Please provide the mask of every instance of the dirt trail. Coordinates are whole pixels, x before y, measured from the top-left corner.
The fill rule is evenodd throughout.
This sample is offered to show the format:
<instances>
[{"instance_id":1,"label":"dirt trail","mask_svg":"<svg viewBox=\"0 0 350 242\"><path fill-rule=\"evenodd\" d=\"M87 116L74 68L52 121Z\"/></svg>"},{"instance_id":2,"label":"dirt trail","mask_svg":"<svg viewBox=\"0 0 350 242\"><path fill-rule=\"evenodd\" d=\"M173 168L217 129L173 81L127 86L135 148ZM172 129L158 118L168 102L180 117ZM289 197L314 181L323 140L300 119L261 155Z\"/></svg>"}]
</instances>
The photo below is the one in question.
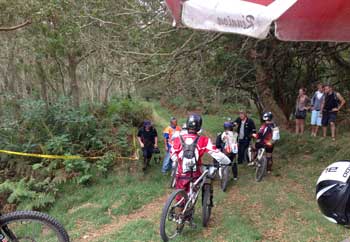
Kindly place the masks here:
<instances>
[{"instance_id":1,"label":"dirt trail","mask_svg":"<svg viewBox=\"0 0 350 242\"><path fill-rule=\"evenodd\" d=\"M168 196L168 194L156 199L150 203L145 205L131 214L119 216L113 219L111 223L107 224L96 230L92 230L86 233L80 238L76 240L80 242L91 241L95 241L103 236L105 236L116 232L122 229L126 225L131 222L140 219L152 219L155 215L155 211L160 210L163 206Z\"/></svg>"},{"instance_id":2,"label":"dirt trail","mask_svg":"<svg viewBox=\"0 0 350 242\"><path fill-rule=\"evenodd\" d=\"M137 220L142 219L154 220L155 215L155 211L160 211L169 195L167 191L166 194L161 197L157 198L150 203L147 204L130 214L118 216L113 218L112 222L103 226L96 230L91 230L87 232L82 236L75 241L81 242L90 241L95 241L99 239L104 236L115 233L121 230L125 226L129 223ZM158 113L153 107L153 117L155 122L162 126L166 125L167 121L162 117Z\"/></svg>"}]
</instances>

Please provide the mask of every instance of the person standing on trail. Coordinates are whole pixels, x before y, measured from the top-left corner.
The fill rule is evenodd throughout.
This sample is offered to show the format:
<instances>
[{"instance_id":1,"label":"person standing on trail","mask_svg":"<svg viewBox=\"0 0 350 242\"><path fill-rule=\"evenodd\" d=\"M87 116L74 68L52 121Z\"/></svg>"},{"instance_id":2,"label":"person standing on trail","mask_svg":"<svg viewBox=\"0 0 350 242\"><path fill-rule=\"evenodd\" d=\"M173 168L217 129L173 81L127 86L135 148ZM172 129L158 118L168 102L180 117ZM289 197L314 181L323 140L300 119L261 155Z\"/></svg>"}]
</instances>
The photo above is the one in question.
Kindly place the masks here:
<instances>
[{"instance_id":1,"label":"person standing on trail","mask_svg":"<svg viewBox=\"0 0 350 242\"><path fill-rule=\"evenodd\" d=\"M168 171L171 170L172 164L170 157L170 151L172 146L172 142L175 136L178 136L181 130L181 127L177 125L177 119L174 117L173 116L170 120L170 125L165 128L163 132L163 133L165 148L166 153L164 158L161 172L164 174Z\"/></svg>"},{"instance_id":2,"label":"person standing on trail","mask_svg":"<svg viewBox=\"0 0 350 242\"><path fill-rule=\"evenodd\" d=\"M261 148L265 148L266 152L267 166L267 172L271 174L273 163L273 159L272 155L274 147L273 134L273 130L276 126L272 120L273 116L272 112L265 112L262 117L263 123L258 132L258 133L253 135L255 139L256 137L255 149L256 151L260 149ZM247 165L252 166L256 163L252 162Z\"/></svg>"},{"instance_id":3,"label":"person standing on trail","mask_svg":"<svg viewBox=\"0 0 350 242\"><path fill-rule=\"evenodd\" d=\"M322 103L324 98L324 89L322 84L318 82L317 87L317 91L316 91L311 99L311 111L312 109L311 118L311 126L312 124L311 136L316 137L318 132L319 127L323 126L322 125L322 116L320 112Z\"/></svg>"},{"instance_id":4,"label":"person standing on trail","mask_svg":"<svg viewBox=\"0 0 350 242\"><path fill-rule=\"evenodd\" d=\"M232 121L225 121L223 127L224 125L224 130L223 132L218 134L216 140L216 147L228 157L231 161L232 165L233 179L236 181L238 178L238 172L237 163L235 159L238 152L237 138L238 136L237 132L233 131L234 125Z\"/></svg>"},{"instance_id":5,"label":"person standing on trail","mask_svg":"<svg viewBox=\"0 0 350 242\"><path fill-rule=\"evenodd\" d=\"M201 168L202 164L202 158L205 153L208 153L214 159L219 163L228 165L231 161L225 154L219 151L216 146L212 144L212 143L209 137L199 135L198 133L201 129L202 123L202 119L200 115L196 114L191 114L187 120L187 124L188 134L181 135L175 138L170 152L172 160L178 163L176 174L176 189L184 189L188 193L190 189L191 176L194 182L201 176L202 172ZM177 213L181 212L184 204L180 204L178 207L178 211L174 211ZM185 218L188 219L192 224L192 218ZM212 204L212 198L213 194L211 194L211 206Z\"/></svg>"},{"instance_id":6,"label":"person standing on trail","mask_svg":"<svg viewBox=\"0 0 350 242\"><path fill-rule=\"evenodd\" d=\"M304 88L300 88L299 91L299 93L296 101L295 122L296 123L295 128L296 126L295 130L296 134L302 134L304 133L305 125L305 119L307 114L307 110L309 110L310 109L309 104L310 100L308 96L306 94L306 89Z\"/></svg>"},{"instance_id":7,"label":"person standing on trail","mask_svg":"<svg viewBox=\"0 0 350 242\"><path fill-rule=\"evenodd\" d=\"M331 131L331 136L333 141L335 141L336 133L336 128L335 123L337 114L345 104L345 99L337 92L333 91L333 89L331 85L328 84L324 86L324 88L325 96L321 106L322 119L323 133L323 137L326 137L327 131L327 126L330 125Z\"/></svg>"},{"instance_id":8,"label":"person standing on trail","mask_svg":"<svg viewBox=\"0 0 350 242\"><path fill-rule=\"evenodd\" d=\"M256 127L254 122L252 119L248 118L246 111L241 110L239 113L239 117L235 120L234 125L237 126L238 138L238 164L242 164L246 159L246 153L251 141L252 135L256 133Z\"/></svg>"},{"instance_id":9,"label":"person standing on trail","mask_svg":"<svg viewBox=\"0 0 350 242\"><path fill-rule=\"evenodd\" d=\"M157 131L152 125L151 121L147 120L146 119L143 123L143 127L139 129L137 136L137 138L142 149L143 153L144 162L143 167L143 171L145 171L150 164L154 148L158 148L158 136Z\"/></svg>"}]
</instances>

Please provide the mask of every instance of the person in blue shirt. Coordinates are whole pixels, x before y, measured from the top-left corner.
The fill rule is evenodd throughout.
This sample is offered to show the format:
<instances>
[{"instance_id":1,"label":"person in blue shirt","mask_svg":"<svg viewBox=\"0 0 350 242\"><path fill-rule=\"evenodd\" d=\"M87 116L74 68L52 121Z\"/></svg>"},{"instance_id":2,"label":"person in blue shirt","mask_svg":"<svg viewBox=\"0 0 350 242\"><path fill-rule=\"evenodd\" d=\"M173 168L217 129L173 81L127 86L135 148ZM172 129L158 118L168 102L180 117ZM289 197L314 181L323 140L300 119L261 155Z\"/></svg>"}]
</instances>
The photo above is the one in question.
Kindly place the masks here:
<instances>
[{"instance_id":1,"label":"person in blue shirt","mask_svg":"<svg viewBox=\"0 0 350 242\"><path fill-rule=\"evenodd\" d=\"M172 145L173 138L180 133L181 129L181 127L177 125L177 119L174 117L173 116L170 120L170 125L165 128L163 132L164 141L166 154L165 153L165 157L163 161L162 170L161 170L164 175L166 172L171 170L172 164L170 157L170 152Z\"/></svg>"}]
</instances>

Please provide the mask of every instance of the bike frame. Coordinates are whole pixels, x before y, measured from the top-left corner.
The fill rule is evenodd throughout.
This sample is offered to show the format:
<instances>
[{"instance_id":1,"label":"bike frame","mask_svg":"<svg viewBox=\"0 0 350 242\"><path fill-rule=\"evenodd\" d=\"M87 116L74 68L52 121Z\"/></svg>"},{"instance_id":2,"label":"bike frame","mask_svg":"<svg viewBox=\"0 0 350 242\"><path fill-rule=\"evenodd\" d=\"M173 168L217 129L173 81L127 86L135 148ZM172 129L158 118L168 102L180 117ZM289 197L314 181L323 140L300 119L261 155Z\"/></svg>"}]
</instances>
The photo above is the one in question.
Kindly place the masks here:
<instances>
[{"instance_id":1,"label":"bike frame","mask_svg":"<svg viewBox=\"0 0 350 242\"><path fill-rule=\"evenodd\" d=\"M194 182L192 181L193 177L192 176L192 172L191 175L190 190L188 194L189 199L184 208L182 214L184 215L186 211L190 208L194 207L198 198L200 191L201 191L204 184L208 183L207 180L207 176L208 176L210 172L210 168L213 167L214 169L212 172L214 175L217 170L217 168L212 165L203 165L208 169L205 169L201 176ZM195 191L194 187L198 187L198 190ZM179 203L181 202L180 200Z\"/></svg>"},{"instance_id":2,"label":"bike frame","mask_svg":"<svg viewBox=\"0 0 350 242\"><path fill-rule=\"evenodd\" d=\"M265 148L261 148L258 150L257 159L260 160L261 160L265 153Z\"/></svg>"},{"instance_id":3,"label":"bike frame","mask_svg":"<svg viewBox=\"0 0 350 242\"><path fill-rule=\"evenodd\" d=\"M266 149L264 147L260 148L257 150L251 146L249 146L248 149L248 154L250 161L251 162L257 160L259 161L265 154ZM254 156L254 160L253 158Z\"/></svg>"}]
</instances>

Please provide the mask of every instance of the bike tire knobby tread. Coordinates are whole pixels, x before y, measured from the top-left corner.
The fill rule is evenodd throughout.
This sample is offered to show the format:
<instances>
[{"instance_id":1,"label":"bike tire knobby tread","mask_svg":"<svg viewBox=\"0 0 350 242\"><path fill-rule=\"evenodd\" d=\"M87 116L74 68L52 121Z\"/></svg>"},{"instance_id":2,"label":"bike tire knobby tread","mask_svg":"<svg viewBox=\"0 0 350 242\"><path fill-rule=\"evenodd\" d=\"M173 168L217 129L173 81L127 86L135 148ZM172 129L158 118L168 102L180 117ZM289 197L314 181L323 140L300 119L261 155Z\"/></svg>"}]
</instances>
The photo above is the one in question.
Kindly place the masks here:
<instances>
[{"instance_id":1,"label":"bike tire knobby tread","mask_svg":"<svg viewBox=\"0 0 350 242\"><path fill-rule=\"evenodd\" d=\"M62 242L68 242L70 241L69 236L63 225L59 223L56 219L47 214L36 211L16 211L6 214L2 215L0 218L0 227L8 224L11 222L15 221L28 220L39 221L44 224L47 225L55 231L59 237L59 241Z\"/></svg>"}]
</instances>

